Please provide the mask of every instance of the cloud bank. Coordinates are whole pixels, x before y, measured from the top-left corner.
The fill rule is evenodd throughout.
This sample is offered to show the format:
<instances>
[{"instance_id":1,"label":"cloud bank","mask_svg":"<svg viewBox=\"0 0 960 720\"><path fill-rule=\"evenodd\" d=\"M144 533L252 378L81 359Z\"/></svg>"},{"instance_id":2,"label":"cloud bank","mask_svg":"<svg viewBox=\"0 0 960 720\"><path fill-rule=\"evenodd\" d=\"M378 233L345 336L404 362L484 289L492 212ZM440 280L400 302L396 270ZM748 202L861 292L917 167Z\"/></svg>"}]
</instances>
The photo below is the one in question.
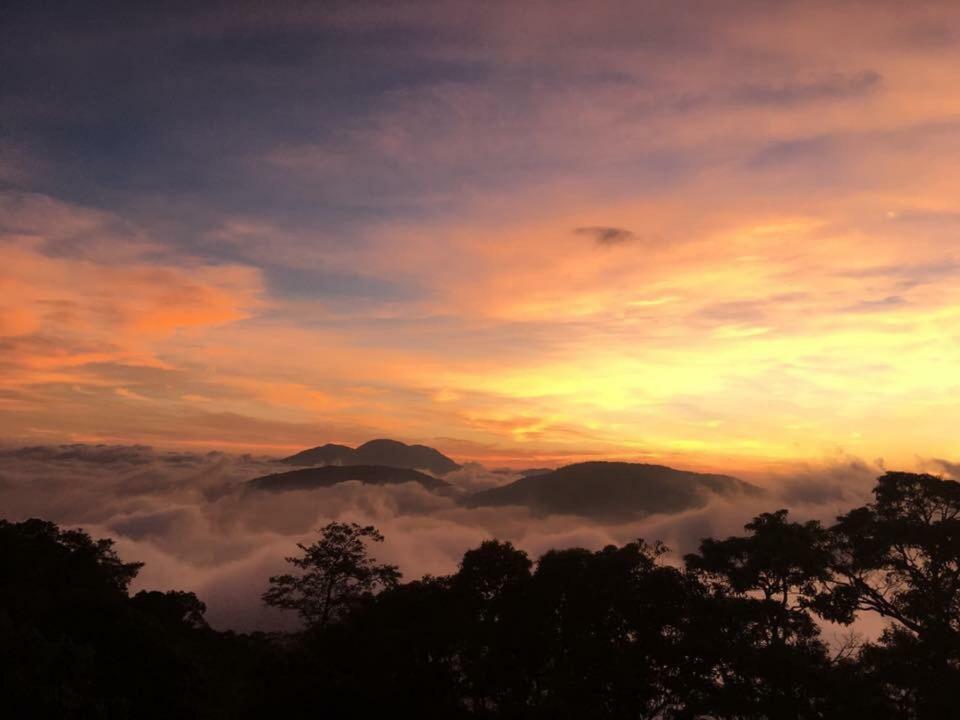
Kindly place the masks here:
<instances>
[{"instance_id":1,"label":"cloud bank","mask_svg":"<svg viewBox=\"0 0 960 720\"><path fill-rule=\"evenodd\" d=\"M715 498L708 506L672 515L657 515L626 522L604 522L568 515L540 516L518 507L467 509L457 502L458 495L511 481L518 475L471 464L444 477L456 490L445 495L434 494L415 483L377 487L351 482L319 490L274 493L249 491L243 481L278 469L273 458L222 453L166 452L143 446L67 445L0 449L0 505L6 518L44 517L69 527L82 527L95 536L113 537L123 558L146 562L135 588L186 589L195 591L209 605L208 618L215 627L245 630L289 627L293 620L279 611L263 607L259 600L269 576L282 570L297 542L310 542L314 531L333 519L375 524L387 539L376 551L380 559L398 564L407 579L454 571L463 552L489 538L509 539L535 557L551 548L578 546L596 548L637 538L662 539L672 548L674 561L694 549L702 537L737 534L754 514L787 506L797 518L831 520L838 514L866 500L879 468L856 460L786 468L750 480L767 485L767 497Z\"/></svg>"}]
</instances>

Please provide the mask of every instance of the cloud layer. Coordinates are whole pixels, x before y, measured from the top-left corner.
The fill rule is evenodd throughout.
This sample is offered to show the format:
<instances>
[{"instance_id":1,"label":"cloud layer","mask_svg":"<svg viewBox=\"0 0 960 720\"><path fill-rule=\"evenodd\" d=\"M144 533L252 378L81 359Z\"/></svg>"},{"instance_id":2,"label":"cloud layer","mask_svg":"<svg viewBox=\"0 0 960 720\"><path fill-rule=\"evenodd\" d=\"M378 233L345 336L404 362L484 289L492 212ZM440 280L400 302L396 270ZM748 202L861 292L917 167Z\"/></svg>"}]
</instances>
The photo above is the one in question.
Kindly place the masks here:
<instances>
[{"instance_id":1,"label":"cloud layer","mask_svg":"<svg viewBox=\"0 0 960 720\"><path fill-rule=\"evenodd\" d=\"M651 459L710 471L849 454L915 466L915 457L954 457L960 307L957 203L960 99L955 91L960 9L947 2L624 2L479 5L454 1L423 4L272 3L269 14L258 3L197 3L161 10L106 3L96 16L23 4L6 14L0 41L5 80L0 96L0 436L22 443L99 442L283 452L326 441L352 443L382 435L428 442L459 458L519 467L593 458Z\"/></svg>"},{"instance_id":2,"label":"cloud layer","mask_svg":"<svg viewBox=\"0 0 960 720\"><path fill-rule=\"evenodd\" d=\"M44 446L0 449L0 505L7 520L38 516L114 539L123 558L146 562L135 588L192 589L209 605L209 620L217 627L270 629L289 626L290 618L262 606L259 599L269 576L284 569L283 558L296 552L296 542L310 542L314 530L333 520L373 523L386 535L386 543L376 548L379 558L399 565L406 578L453 572L464 551L491 537L511 540L535 557L551 548L582 546L591 548L643 538L664 540L672 549L674 562L706 536L736 535L754 514L788 505L798 519L817 518L828 522L841 512L865 501L880 468L851 459L787 467L752 478L769 489L767 497L740 496L733 500L716 499L707 506L674 515L657 515L637 520L601 522L574 516L532 514L520 507L466 509L457 502L457 495L508 482L518 476L471 465L444 477L456 487L452 494L432 494L416 483L375 487L352 482L320 490L268 493L245 490L242 481L276 470L274 460L263 456L159 451L143 446Z\"/></svg>"}]
</instances>

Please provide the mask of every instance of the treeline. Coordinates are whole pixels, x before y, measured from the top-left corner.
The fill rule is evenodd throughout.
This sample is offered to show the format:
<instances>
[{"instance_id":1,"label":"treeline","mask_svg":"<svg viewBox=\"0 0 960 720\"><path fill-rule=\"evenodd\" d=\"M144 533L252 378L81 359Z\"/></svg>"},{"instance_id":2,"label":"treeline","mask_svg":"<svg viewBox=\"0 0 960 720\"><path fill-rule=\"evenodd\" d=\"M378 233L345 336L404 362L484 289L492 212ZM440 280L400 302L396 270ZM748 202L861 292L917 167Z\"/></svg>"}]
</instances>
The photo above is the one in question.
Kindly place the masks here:
<instances>
[{"instance_id":1,"label":"treeline","mask_svg":"<svg viewBox=\"0 0 960 720\"><path fill-rule=\"evenodd\" d=\"M0 523L0 643L4 715L16 718L189 718L418 716L432 718L881 718L945 719L960 716L956 696L960 683L960 484L928 475L889 472L878 480L873 502L844 514L831 526L792 522L785 510L758 515L738 537L704 540L679 568L663 561L664 547L639 541L615 548L552 550L535 561L509 543L491 540L465 554L456 574L402 583L396 567L375 562L369 550L382 536L373 528L334 522L290 559L292 573L271 578L264 602L300 613L305 629L297 634L240 635L208 628L202 603L190 592L127 592L141 565L120 561L110 543L39 520ZM824 620L849 626L866 612L885 618L887 628L876 642L827 644L821 635Z\"/></svg>"}]
</instances>

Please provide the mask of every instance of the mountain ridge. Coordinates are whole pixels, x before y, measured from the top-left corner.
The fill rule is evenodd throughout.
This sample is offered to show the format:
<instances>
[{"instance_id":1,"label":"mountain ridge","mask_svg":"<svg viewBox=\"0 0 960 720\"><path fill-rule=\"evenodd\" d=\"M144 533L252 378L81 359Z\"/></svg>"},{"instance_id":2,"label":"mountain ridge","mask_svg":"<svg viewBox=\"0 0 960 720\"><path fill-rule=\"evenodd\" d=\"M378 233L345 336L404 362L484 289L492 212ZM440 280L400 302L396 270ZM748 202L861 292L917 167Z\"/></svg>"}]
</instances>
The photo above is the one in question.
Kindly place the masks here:
<instances>
[{"instance_id":1,"label":"mountain ridge","mask_svg":"<svg viewBox=\"0 0 960 720\"><path fill-rule=\"evenodd\" d=\"M356 481L369 485L384 485L417 482L430 491L449 487L449 483L414 469L372 465L355 465L349 466L328 465L305 468L261 476L245 482L244 487L256 490L264 490L272 492L323 488L350 481Z\"/></svg>"},{"instance_id":2,"label":"mountain ridge","mask_svg":"<svg viewBox=\"0 0 960 720\"><path fill-rule=\"evenodd\" d=\"M385 439L375 439L366 442L355 448L340 444L330 443L305 450L279 460L280 463L297 466L357 466L361 465L378 466L424 470L441 475L460 469L462 466L433 448L419 444L409 445L395 440Z\"/></svg>"},{"instance_id":3,"label":"mountain ridge","mask_svg":"<svg viewBox=\"0 0 960 720\"><path fill-rule=\"evenodd\" d=\"M603 519L627 519L659 513L674 513L706 505L712 497L752 496L763 493L761 488L728 475L684 471L661 465L607 461L593 461L569 465L544 473L528 475L508 484L474 493L461 500L464 505L471 508L519 505L541 514L568 514Z\"/></svg>"}]
</instances>

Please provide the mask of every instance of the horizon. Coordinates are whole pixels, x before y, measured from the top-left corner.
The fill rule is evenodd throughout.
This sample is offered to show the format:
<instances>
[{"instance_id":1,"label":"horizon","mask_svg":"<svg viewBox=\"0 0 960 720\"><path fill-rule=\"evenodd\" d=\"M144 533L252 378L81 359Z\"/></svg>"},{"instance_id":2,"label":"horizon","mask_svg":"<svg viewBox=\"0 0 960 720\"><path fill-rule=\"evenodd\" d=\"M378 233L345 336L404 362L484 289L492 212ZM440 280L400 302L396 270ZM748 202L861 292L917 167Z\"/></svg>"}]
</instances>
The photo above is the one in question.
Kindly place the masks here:
<instances>
[{"instance_id":1,"label":"horizon","mask_svg":"<svg viewBox=\"0 0 960 720\"><path fill-rule=\"evenodd\" d=\"M724 474L764 485L773 484L782 476L814 469L841 468L845 466L858 466L879 474L892 471L921 472L949 479L960 478L960 464L943 458L916 458L909 466L887 466L881 457L871 462L852 456L837 455L817 458L801 458L791 461L775 461L765 465L746 466L738 472L736 464L703 462L694 457L685 457L681 463L672 463L666 458L658 456L614 455L593 455L507 456L501 464L497 459L466 457L444 452L439 446L430 443L383 437L377 437L353 444L333 441L305 447L296 446L271 452L256 452L206 446L199 448L188 444L154 445L139 443L82 442L78 441L20 444L0 440L0 454L29 450L49 451L80 448L88 450L144 450L152 453L215 454L278 462L301 453L331 445L355 449L367 443L377 441L398 442L403 445L426 447L465 467L476 466L486 471L503 471L515 474L532 469L554 470L570 465L594 462L653 465L691 472ZM311 463L304 466L321 467L330 463ZM447 473L429 471L440 477ZM425 471L429 469L412 467Z\"/></svg>"}]
</instances>

